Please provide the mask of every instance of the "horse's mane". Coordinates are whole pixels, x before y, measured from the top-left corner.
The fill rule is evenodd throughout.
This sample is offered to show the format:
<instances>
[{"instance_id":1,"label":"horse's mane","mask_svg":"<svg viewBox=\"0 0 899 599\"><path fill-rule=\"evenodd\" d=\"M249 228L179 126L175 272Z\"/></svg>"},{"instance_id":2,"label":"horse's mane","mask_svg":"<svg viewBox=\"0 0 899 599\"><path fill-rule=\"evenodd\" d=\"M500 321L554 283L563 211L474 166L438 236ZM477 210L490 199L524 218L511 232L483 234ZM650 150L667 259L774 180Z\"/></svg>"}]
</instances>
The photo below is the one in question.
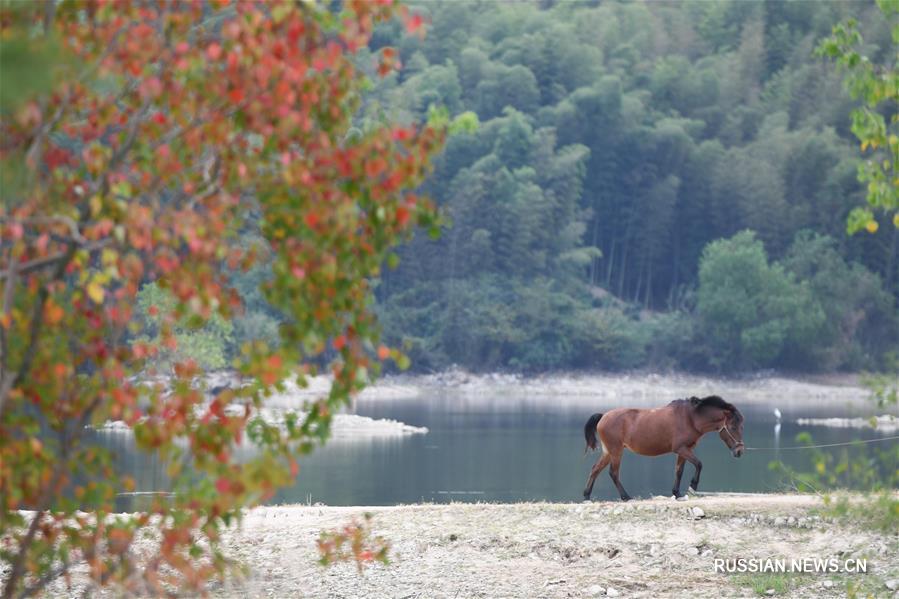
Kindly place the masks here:
<instances>
[{"instance_id":1,"label":"horse's mane","mask_svg":"<svg viewBox=\"0 0 899 599\"><path fill-rule=\"evenodd\" d=\"M716 395L700 398L693 396L687 399L680 399L672 401L671 404L687 403L691 407L697 412L700 413L709 408L716 408L732 412L736 423L742 422L743 417L739 410L733 405Z\"/></svg>"}]
</instances>

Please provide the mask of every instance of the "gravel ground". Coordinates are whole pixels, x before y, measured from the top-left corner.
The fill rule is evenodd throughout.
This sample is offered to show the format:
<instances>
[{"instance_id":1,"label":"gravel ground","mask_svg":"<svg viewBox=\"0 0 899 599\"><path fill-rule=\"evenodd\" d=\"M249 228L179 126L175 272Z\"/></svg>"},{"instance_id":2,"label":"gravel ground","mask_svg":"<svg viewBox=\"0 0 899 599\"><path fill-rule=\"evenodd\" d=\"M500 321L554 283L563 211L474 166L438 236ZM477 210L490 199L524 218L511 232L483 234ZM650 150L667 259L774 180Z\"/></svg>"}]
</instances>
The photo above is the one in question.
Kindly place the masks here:
<instances>
[{"instance_id":1,"label":"gravel ground","mask_svg":"<svg viewBox=\"0 0 899 599\"><path fill-rule=\"evenodd\" d=\"M240 530L231 531L226 539L227 552L249 566L249 577L211 589L215 597L358 597L362 598L583 597L733 597L774 596L827 598L847 596L847 584L861 586L862 596L899 597L890 587L899 584L899 538L816 515L821 502L813 496L783 495L698 496L681 503L666 497L622 503L555 504L551 503L420 505L383 507L339 507L293 506L256 508L247 515ZM324 569L316 563L315 541L321 531L337 528L367 511L373 515L374 532L391 540L391 565L372 565L360 575L352 564L340 564ZM714 572L714 558L805 558L867 558L868 574L723 574Z\"/></svg>"}]
</instances>

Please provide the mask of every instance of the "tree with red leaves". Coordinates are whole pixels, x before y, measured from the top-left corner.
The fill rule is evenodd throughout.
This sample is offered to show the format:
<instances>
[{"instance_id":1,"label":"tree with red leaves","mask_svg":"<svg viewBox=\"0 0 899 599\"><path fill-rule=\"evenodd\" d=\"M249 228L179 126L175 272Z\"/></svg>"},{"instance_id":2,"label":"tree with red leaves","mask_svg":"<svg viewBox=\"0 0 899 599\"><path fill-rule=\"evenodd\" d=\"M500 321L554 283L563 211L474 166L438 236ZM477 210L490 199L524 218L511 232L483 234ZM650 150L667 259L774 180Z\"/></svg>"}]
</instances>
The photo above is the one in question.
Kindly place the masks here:
<instances>
[{"instance_id":1,"label":"tree with red leaves","mask_svg":"<svg viewBox=\"0 0 899 599\"><path fill-rule=\"evenodd\" d=\"M15 94L4 92L0 115L3 189L0 234L0 555L4 567L2 597L31 596L85 563L91 584L156 595L174 588L196 590L228 569L218 544L221 530L239 518L242 508L263 502L298 473L296 457L327 437L330 415L376 374L383 360L406 361L398 351L378 345L379 332L369 308L370 278L377 275L390 249L416 225L437 226L433 204L415 194L446 134L445 120L424 127L384 126L347 136L366 79L354 61L379 21L403 17L411 30L422 23L390 1L345 0L337 13L308 2L156 2L83 0L72 2L3 3L0 21L5 66L16 56L52 58L35 82L24 72ZM260 254L237 243L239 227L251 207L259 215L266 262L273 273L262 289L268 302L286 316L279 344L249 343L235 364L243 383L207 398L196 362L181 359L165 385L143 376L145 364L161 348L139 340L133 312L139 287L153 281L175 300L159 315L161 345L174 348L178 323L199 327L212 318L230 319L241 310L241 300L228 284L228 272L251 266ZM174 493L153 499L146 512L114 515L115 494L132 489L133 481L114 470L109 452L86 440L85 429L119 419L133 429L137 446L170 464ZM315 402L305 417L274 426L258 417L266 396L292 378L301 387L328 346L336 352L330 393ZM382 546L369 547L350 529L355 559L383 557ZM146 529L152 531L156 550L138 556L133 541ZM397 66L396 52L382 48L376 70L383 75ZM234 448L246 440L259 449L251 460L234 460ZM3 88L19 83L3 77Z\"/></svg>"}]
</instances>

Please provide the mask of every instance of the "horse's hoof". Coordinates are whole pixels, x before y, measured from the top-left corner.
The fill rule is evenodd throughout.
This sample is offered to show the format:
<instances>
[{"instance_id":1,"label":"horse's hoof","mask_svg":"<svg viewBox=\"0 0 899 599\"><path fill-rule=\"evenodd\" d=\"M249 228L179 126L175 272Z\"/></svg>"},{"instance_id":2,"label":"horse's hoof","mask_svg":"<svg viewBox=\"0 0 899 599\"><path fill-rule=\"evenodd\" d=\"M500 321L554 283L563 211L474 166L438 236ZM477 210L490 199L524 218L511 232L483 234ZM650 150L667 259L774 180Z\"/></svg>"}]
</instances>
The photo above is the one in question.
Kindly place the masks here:
<instances>
[{"instance_id":1,"label":"horse's hoof","mask_svg":"<svg viewBox=\"0 0 899 599\"><path fill-rule=\"evenodd\" d=\"M687 496L683 495L679 496L676 496L675 499L677 501L687 501Z\"/></svg>"},{"instance_id":2,"label":"horse's hoof","mask_svg":"<svg viewBox=\"0 0 899 599\"><path fill-rule=\"evenodd\" d=\"M633 499L629 496L624 496L620 498L622 502L627 502Z\"/></svg>"},{"instance_id":3,"label":"horse's hoof","mask_svg":"<svg viewBox=\"0 0 899 599\"><path fill-rule=\"evenodd\" d=\"M697 494L697 491L691 486L689 486L687 492L688 494L695 495Z\"/></svg>"}]
</instances>

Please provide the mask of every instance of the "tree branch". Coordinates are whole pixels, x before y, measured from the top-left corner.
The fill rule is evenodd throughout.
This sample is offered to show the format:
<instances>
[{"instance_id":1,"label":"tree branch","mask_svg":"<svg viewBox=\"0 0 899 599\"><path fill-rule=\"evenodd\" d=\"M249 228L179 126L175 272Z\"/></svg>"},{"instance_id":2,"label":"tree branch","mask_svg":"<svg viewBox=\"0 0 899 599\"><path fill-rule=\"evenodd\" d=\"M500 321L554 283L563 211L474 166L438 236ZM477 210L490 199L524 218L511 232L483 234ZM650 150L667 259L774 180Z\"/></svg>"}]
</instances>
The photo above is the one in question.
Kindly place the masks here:
<instances>
[{"instance_id":1,"label":"tree branch","mask_svg":"<svg viewBox=\"0 0 899 599\"><path fill-rule=\"evenodd\" d=\"M38 293L34 306L28 340L28 345L17 373L13 376L5 376L0 391L0 419L5 411L7 397L12 388L28 374L37 350L38 340L43 323L43 309L49 294L47 285L43 285ZM56 261L56 269L51 277L52 281L61 279L68 264L76 252L77 246L73 245Z\"/></svg>"},{"instance_id":2,"label":"tree branch","mask_svg":"<svg viewBox=\"0 0 899 599\"><path fill-rule=\"evenodd\" d=\"M25 559L37 533L41 521L51 505L54 497L58 491L58 486L67 467L67 463L72 449L78 442L83 433L85 426L100 403L101 398L97 396L83 412L74 427L71 437L61 444L61 451L50 480L44 489L27 534L19 543L18 551L12 564L12 569L3 591L2 599L12 599L16 586L24 574L24 567ZM52 580L49 575L36 582L40 586L32 591L28 589L24 590L20 597L26 597L38 591Z\"/></svg>"},{"instance_id":3,"label":"tree branch","mask_svg":"<svg viewBox=\"0 0 899 599\"><path fill-rule=\"evenodd\" d=\"M0 309L0 317L5 323L11 313L14 289L17 282L18 274L18 270L12 270L9 275L4 286L2 306ZM6 381L7 374L8 348L6 329L4 325L0 324L0 390L4 388ZM0 391L0 414L2 411L2 400L5 396L5 392Z\"/></svg>"},{"instance_id":4,"label":"tree branch","mask_svg":"<svg viewBox=\"0 0 899 599\"><path fill-rule=\"evenodd\" d=\"M35 216L22 219L0 217L0 222L17 222L21 224L48 224L57 223L65 225L69 230L71 238L74 242L81 244L87 244L88 240L83 237L75 220L68 216L57 214L56 215L40 216Z\"/></svg>"},{"instance_id":5,"label":"tree branch","mask_svg":"<svg viewBox=\"0 0 899 599\"><path fill-rule=\"evenodd\" d=\"M20 275L29 274L33 272L53 265L66 258L73 250L82 249L92 252L102 248L110 244L112 240L108 238L82 246L74 244L69 250L33 260L9 267L7 270L0 271L0 281L12 277L13 273Z\"/></svg>"}]
</instances>

